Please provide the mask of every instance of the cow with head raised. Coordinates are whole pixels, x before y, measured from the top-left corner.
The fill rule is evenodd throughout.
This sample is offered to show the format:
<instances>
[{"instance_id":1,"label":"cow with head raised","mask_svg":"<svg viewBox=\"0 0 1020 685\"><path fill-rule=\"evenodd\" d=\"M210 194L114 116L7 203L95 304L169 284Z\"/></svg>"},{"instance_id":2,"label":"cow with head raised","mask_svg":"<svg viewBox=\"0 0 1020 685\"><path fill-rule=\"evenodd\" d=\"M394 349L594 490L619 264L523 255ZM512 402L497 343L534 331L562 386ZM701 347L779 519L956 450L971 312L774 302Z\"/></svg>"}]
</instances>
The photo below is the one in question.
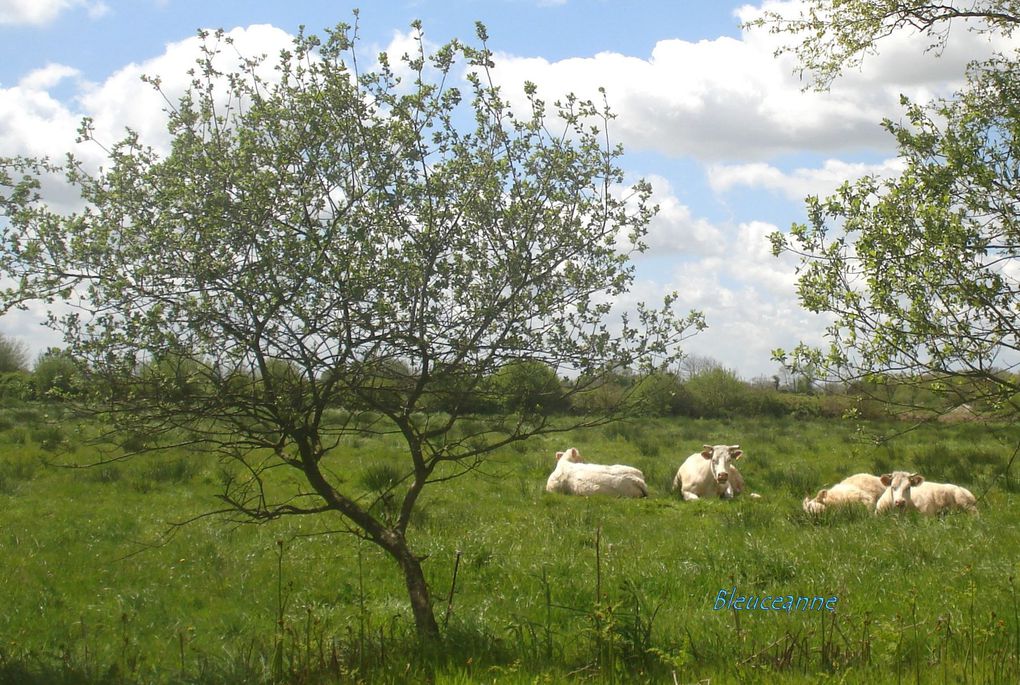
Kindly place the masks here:
<instances>
[{"instance_id":1,"label":"cow with head raised","mask_svg":"<svg viewBox=\"0 0 1020 685\"><path fill-rule=\"evenodd\" d=\"M920 474L901 471L895 471L880 477L886 489L876 504L875 513L916 510L926 515L935 515L954 509L958 509L977 514L976 499L972 493L964 487L953 484L926 481Z\"/></svg>"},{"instance_id":2,"label":"cow with head raised","mask_svg":"<svg viewBox=\"0 0 1020 685\"><path fill-rule=\"evenodd\" d=\"M744 480L733 462L739 459L743 453L738 445L704 445L703 451L690 455L679 468L673 482L673 490L680 492L684 500L693 500L705 497L719 497L728 500L744 490Z\"/></svg>"}]
</instances>

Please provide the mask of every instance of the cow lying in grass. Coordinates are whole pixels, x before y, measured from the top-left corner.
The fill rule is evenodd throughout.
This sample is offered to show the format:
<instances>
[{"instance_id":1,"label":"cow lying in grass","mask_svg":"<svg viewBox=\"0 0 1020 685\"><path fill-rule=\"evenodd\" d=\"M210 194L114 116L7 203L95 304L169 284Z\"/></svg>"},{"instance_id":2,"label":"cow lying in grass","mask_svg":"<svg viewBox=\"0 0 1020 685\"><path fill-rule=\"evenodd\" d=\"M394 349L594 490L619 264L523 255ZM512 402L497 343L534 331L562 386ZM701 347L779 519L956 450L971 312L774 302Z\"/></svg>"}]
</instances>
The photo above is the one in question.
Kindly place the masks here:
<instances>
[{"instance_id":1,"label":"cow lying in grass","mask_svg":"<svg viewBox=\"0 0 1020 685\"><path fill-rule=\"evenodd\" d=\"M923 476L902 471L896 471L882 476L881 481L887 487L876 503L876 513L884 513L890 511L916 510L927 515L934 515L954 509L960 509L972 513L977 513L976 499L970 491L954 484L936 483L924 480Z\"/></svg>"},{"instance_id":2,"label":"cow lying in grass","mask_svg":"<svg viewBox=\"0 0 1020 685\"><path fill-rule=\"evenodd\" d=\"M571 448L564 452L556 452L557 462L556 467L547 480L546 491L553 493L580 495L585 496L599 494L622 497L646 497L648 493L643 474L639 469L624 465L604 465L584 462L576 448Z\"/></svg>"},{"instance_id":3,"label":"cow lying in grass","mask_svg":"<svg viewBox=\"0 0 1020 685\"><path fill-rule=\"evenodd\" d=\"M820 514L830 507L839 507L856 505L860 504L872 510L886 488L879 477L865 473L857 473L826 489L821 489L813 499L805 498L803 502L803 510L812 514Z\"/></svg>"},{"instance_id":4,"label":"cow lying in grass","mask_svg":"<svg viewBox=\"0 0 1020 685\"><path fill-rule=\"evenodd\" d=\"M717 497L729 499L743 492L745 484L742 476L733 463L743 454L738 445L704 445L703 451L689 456L677 471L672 486L674 491L680 491L684 500L694 500L706 497Z\"/></svg>"}]
</instances>

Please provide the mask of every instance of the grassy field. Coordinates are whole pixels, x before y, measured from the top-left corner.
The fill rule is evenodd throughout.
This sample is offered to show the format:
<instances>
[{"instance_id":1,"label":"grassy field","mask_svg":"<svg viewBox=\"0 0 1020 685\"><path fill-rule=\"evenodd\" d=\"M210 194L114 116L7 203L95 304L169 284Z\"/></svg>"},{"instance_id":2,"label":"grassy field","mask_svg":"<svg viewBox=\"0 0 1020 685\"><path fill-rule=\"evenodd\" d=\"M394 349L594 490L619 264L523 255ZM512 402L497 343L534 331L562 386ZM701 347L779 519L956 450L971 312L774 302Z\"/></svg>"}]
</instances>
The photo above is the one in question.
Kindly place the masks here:
<instances>
[{"instance_id":1,"label":"grassy field","mask_svg":"<svg viewBox=\"0 0 1020 685\"><path fill-rule=\"evenodd\" d=\"M399 571L376 547L331 532L340 522L328 516L249 526L203 517L166 535L172 524L212 510L228 467L196 456L180 455L86 469L61 469L44 464L91 459L58 407L30 406L0 409L0 683L498 682L801 683L1020 683L1020 620L1015 586L1020 564L1020 511L1015 482L1001 475L1020 438L1020 427L928 424L880 447L869 436L903 426L819 420L653 420L534 440L497 453L484 471L435 488L425 498L413 526L414 546L423 555L445 639L441 646L418 648ZM875 518L847 511L812 519L801 511L800 499L852 472L915 468L931 479L964 483L979 497L980 516ZM647 500L584 499L545 494L543 487L557 451L575 445L594 461L629 463L645 470L651 492ZM759 500L681 502L668 489L678 464L704 443L739 443L746 452L739 465ZM717 593L735 587L742 594L837 596L836 611L776 612L714 610ZM393 440L352 440L331 466L357 487L370 487L380 464L400 462L400 444Z\"/></svg>"}]
</instances>

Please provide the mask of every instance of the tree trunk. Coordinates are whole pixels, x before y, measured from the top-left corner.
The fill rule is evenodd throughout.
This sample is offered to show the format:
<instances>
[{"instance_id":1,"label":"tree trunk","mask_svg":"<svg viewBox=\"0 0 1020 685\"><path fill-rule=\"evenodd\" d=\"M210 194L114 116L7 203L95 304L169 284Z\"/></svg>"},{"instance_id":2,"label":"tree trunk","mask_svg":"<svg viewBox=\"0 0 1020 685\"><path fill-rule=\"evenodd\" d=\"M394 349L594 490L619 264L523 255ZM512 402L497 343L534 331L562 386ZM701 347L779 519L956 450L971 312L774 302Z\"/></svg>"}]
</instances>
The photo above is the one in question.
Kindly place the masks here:
<instances>
[{"instance_id":1,"label":"tree trunk","mask_svg":"<svg viewBox=\"0 0 1020 685\"><path fill-rule=\"evenodd\" d=\"M424 641L431 641L439 638L440 634L439 628L434 615L428 586L426 582L419 558L412 553L403 537L395 535L386 547L387 551L395 558L403 572L405 581L418 635Z\"/></svg>"}]
</instances>

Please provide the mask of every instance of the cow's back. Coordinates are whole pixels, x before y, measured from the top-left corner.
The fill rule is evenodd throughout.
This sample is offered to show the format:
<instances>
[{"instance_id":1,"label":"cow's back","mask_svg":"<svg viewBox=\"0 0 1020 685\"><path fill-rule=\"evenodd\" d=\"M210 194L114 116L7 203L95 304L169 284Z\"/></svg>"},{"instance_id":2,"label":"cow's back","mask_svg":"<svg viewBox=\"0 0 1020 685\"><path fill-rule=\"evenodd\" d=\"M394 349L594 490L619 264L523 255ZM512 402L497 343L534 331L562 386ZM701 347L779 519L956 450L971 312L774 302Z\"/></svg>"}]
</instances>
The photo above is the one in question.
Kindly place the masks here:
<instances>
[{"instance_id":1,"label":"cow's back","mask_svg":"<svg viewBox=\"0 0 1020 685\"><path fill-rule=\"evenodd\" d=\"M886 489L886 487L882 482L880 477L866 473L858 473L846 478L837 485L845 485L854 487L868 495L871 499L871 503L874 504L882 496Z\"/></svg>"}]
</instances>

